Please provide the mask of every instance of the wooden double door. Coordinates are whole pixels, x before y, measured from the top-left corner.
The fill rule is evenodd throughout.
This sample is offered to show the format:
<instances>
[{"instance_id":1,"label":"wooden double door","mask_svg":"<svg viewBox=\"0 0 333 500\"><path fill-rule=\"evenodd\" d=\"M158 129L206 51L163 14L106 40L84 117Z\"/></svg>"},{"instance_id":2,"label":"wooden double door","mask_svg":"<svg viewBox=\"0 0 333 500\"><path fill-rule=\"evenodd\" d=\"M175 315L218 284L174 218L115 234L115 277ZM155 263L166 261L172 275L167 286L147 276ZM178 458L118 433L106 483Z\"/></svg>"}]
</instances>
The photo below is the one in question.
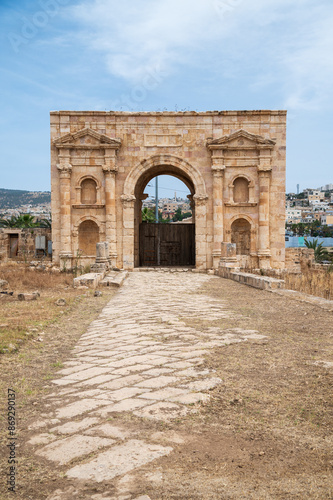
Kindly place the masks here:
<instances>
[{"instance_id":1,"label":"wooden double door","mask_svg":"<svg viewBox=\"0 0 333 500\"><path fill-rule=\"evenodd\" d=\"M139 245L139 258L140 266L195 266L195 224L184 224L142 223L140 224Z\"/></svg>"}]
</instances>

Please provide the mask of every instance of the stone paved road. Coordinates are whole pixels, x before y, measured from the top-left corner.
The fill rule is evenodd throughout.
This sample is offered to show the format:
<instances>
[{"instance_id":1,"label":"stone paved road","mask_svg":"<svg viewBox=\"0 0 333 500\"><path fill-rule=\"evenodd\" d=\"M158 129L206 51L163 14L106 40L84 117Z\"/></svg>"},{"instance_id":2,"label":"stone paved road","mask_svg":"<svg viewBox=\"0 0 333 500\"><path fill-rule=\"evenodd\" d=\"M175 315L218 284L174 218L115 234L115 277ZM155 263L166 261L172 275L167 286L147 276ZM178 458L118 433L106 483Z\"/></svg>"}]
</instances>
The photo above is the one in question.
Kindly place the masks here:
<instances>
[{"instance_id":1,"label":"stone paved road","mask_svg":"<svg viewBox=\"0 0 333 500\"><path fill-rule=\"evenodd\" d=\"M81 481L99 483L112 480L172 452L172 447L144 441L124 424L120 427L109 424L108 417L120 412L130 412L137 417L165 421L179 417L193 411L200 411L200 402L205 401L210 397L208 391L221 381L210 372L201 368L204 355L212 348L238 342L264 339L256 331L239 329L223 330L215 326L210 326L210 322L232 316L222 301L197 293L201 285L218 277L190 272L132 272L123 286L81 338L74 350L72 358L65 363L66 367L58 372L58 378L52 381L56 390L48 396L49 412L31 424L30 429L35 432L29 443L36 454L47 459L56 466L67 466L66 476L77 482L77 490L58 490L50 494L47 500L60 500L79 496ZM97 495L88 497L94 499L133 499L131 495L122 493L115 497L105 492L104 496ZM186 323L183 318L190 318L193 324L200 324L200 329ZM149 499L145 494L140 499ZM70 464L75 459L77 465Z\"/></svg>"}]
</instances>

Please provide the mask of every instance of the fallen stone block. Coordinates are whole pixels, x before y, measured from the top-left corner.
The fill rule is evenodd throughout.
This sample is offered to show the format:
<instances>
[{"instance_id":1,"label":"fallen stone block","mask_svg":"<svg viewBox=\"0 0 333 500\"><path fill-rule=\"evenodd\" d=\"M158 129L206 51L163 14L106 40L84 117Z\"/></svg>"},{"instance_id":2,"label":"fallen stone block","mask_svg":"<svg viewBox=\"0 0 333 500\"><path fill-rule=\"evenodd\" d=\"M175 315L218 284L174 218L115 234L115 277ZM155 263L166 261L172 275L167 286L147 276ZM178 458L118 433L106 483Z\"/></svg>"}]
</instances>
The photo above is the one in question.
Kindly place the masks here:
<instances>
[{"instance_id":1,"label":"fallen stone block","mask_svg":"<svg viewBox=\"0 0 333 500\"><path fill-rule=\"evenodd\" d=\"M38 296L39 298L40 296L39 292L33 292L32 294L26 293L19 293L17 297L19 301L26 301L37 300Z\"/></svg>"},{"instance_id":2,"label":"fallen stone block","mask_svg":"<svg viewBox=\"0 0 333 500\"><path fill-rule=\"evenodd\" d=\"M0 280L0 290L2 290L8 288L8 281L4 280Z\"/></svg>"},{"instance_id":3,"label":"fallen stone block","mask_svg":"<svg viewBox=\"0 0 333 500\"><path fill-rule=\"evenodd\" d=\"M82 286L86 286L90 288L96 288L101 280L103 279L104 275L103 273L88 273L75 278L74 277L73 283L74 287Z\"/></svg>"},{"instance_id":4,"label":"fallen stone block","mask_svg":"<svg viewBox=\"0 0 333 500\"><path fill-rule=\"evenodd\" d=\"M120 287L122 286L125 280L128 275L128 271L116 271L118 272L113 272L106 275L104 279L100 282L102 286L107 286Z\"/></svg>"}]
</instances>

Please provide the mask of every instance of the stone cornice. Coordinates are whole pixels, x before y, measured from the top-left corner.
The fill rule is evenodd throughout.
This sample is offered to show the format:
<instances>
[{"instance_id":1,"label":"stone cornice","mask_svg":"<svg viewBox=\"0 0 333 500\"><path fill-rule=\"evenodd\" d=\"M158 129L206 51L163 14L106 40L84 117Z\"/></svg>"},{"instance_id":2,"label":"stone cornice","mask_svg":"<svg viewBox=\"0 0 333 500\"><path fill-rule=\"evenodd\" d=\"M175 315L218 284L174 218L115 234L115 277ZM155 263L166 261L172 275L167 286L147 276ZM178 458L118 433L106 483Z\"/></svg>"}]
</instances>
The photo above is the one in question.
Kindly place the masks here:
<instances>
[{"instance_id":1,"label":"stone cornice","mask_svg":"<svg viewBox=\"0 0 333 500\"><path fill-rule=\"evenodd\" d=\"M98 209L105 208L105 204L74 204L73 203L72 208L79 209Z\"/></svg>"}]
</instances>

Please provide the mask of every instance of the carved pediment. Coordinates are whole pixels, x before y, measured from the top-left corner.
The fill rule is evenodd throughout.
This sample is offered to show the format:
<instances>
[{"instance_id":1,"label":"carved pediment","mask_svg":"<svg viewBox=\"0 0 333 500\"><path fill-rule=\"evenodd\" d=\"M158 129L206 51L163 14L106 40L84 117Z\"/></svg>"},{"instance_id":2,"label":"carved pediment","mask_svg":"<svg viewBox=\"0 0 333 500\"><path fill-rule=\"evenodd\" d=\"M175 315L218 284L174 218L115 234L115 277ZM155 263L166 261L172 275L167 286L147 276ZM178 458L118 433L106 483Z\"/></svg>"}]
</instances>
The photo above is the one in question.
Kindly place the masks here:
<instances>
[{"instance_id":1,"label":"carved pediment","mask_svg":"<svg viewBox=\"0 0 333 500\"><path fill-rule=\"evenodd\" d=\"M257 149L272 149L276 142L270 139L265 139L264 137L250 133L242 129L229 135L216 139L211 139L207 141L207 147L211 150L226 150Z\"/></svg>"},{"instance_id":2,"label":"carved pediment","mask_svg":"<svg viewBox=\"0 0 333 500\"><path fill-rule=\"evenodd\" d=\"M72 149L70 148L83 149L119 149L121 145L121 140L111 138L103 134L101 134L89 128L85 128L73 134L69 133L58 138L53 141L53 145L57 147L58 149L63 148Z\"/></svg>"}]
</instances>

